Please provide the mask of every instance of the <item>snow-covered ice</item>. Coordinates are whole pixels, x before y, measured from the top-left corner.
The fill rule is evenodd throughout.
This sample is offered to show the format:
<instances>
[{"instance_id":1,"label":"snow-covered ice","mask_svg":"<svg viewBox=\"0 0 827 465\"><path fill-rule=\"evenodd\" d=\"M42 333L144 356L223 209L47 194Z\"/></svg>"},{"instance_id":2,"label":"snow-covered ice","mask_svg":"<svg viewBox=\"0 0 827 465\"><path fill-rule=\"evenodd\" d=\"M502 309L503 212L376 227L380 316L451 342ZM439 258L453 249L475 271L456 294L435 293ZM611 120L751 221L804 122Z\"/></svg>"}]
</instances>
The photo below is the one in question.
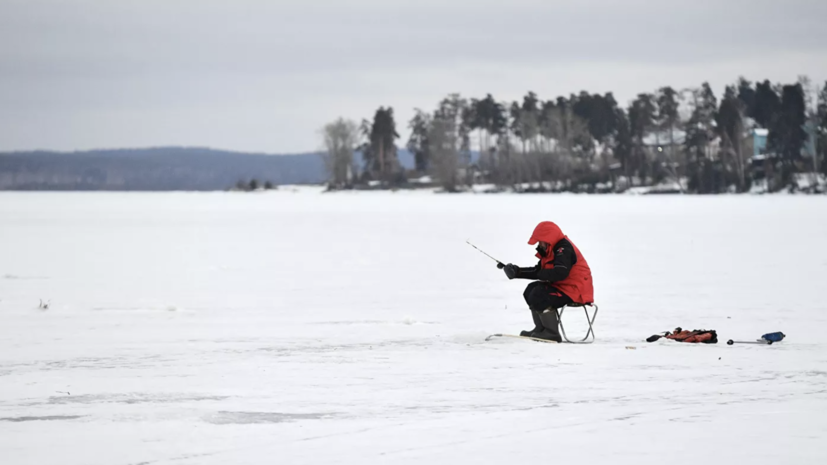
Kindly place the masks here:
<instances>
[{"instance_id":1,"label":"snow-covered ice","mask_svg":"<svg viewBox=\"0 0 827 465\"><path fill-rule=\"evenodd\" d=\"M24 464L461 463L577 462L584 463L827 463L827 302L827 197L688 196L446 195L423 192L373 192L324 194L310 188L263 193L0 193L0 464ZM533 250L525 241L540 220L555 220L586 255L593 270L600 312L596 322L597 343L586 346L540 344L518 340L483 341L492 332L517 332L532 325L521 296L525 281L508 281L494 263L465 244L466 238L504 261L533 265ZM646 344L646 336L676 327L716 329L722 342L716 345ZM771 331L785 331L788 339L772 346L724 345L726 339L752 339ZM573 312L566 319L571 331L583 327L584 319Z\"/></svg>"}]
</instances>

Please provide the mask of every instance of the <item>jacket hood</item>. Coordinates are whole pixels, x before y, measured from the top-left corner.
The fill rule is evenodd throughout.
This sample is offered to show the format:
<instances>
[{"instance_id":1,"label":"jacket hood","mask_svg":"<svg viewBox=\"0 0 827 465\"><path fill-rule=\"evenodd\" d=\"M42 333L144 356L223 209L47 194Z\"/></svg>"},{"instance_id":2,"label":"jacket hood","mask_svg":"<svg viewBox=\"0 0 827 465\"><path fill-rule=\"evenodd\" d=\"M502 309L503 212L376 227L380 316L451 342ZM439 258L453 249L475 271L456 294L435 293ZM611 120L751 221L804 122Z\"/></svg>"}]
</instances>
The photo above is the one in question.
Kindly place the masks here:
<instances>
[{"instance_id":1,"label":"jacket hood","mask_svg":"<svg viewBox=\"0 0 827 465\"><path fill-rule=\"evenodd\" d=\"M554 222L546 221L538 224L534 230L528 242L529 245L534 245L540 241L548 242L552 247L561 240L565 238L565 236L559 227Z\"/></svg>"}]
</instances>

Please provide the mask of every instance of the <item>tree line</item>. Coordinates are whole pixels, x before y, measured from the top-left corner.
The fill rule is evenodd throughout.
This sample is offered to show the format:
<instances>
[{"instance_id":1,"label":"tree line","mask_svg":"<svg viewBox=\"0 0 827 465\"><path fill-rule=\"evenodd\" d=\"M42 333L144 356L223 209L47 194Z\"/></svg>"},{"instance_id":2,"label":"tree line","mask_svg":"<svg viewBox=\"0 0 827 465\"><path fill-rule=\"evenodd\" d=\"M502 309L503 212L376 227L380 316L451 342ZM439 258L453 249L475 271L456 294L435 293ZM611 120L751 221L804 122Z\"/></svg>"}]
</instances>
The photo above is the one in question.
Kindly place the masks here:
<instances>
[{"instance_id":1,"label":"tree line","mask_svg":"<svg viewBox=\"0 0 827 465\"><path fill-rule=\"evenodd\" d=\"M530 91L520 101L502 102L490 95L469 99L450 93L431 111L416 110L407 127L411 133L404 145L414 156L415 167L412 173L401 168L397 155L400 139L392 107L379 107L371 120L355 121L339 118L322 128L330 187L338 189L366 185L389 187L404 185L410 177L430 175L447 191L457 191L476 183L487 183L522 191L620 192L631 187L670 183L681 191L698 193L745 192L757 181L764 182L770 192L790 187L797 172L824 172L827 163L820 163L827 153L827 82L818 89L804 76L794 83L780 85L766 80L754 83L742 78L726 87L719 99L707 82L696 88L676 89L666 86L649 93L639 93L626 107L619 105L612 93L594 94L585 91L545 101ZM362 154L363 167L353 166L356 152Z\"/></svg>"}]
</instances>

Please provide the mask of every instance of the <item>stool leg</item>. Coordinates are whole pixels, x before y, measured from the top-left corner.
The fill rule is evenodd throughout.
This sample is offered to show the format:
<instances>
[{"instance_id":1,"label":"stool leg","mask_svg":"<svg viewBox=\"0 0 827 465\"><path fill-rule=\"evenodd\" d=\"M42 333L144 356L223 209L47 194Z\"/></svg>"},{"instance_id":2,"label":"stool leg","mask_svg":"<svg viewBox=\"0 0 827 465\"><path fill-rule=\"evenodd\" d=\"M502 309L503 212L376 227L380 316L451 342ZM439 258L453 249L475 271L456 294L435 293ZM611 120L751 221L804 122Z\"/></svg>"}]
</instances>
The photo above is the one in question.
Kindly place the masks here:
<instances>
[{"instance_id":1,"label":"stool leg","mask_svg":"<svg viewBox=\"0 0 827 465\"><path fill-rule=\"evenodd\" d=\"M590 319L586 305L584 309L589 327L586 337L582 341L586 341L591 334L591 342L593 342L596 338L593 328L593 324L596 319L597 311L598 313L599 307L595 304L593 304L594 308L594 311Z\"/></svg>"},{"instance_id":2,"label":"stool leg","mask_svg":"<svg viewBox=\"0 0 827 465\"><path fill-rule=\"evenodd\" d=\"M558 314L558 321L560 332L561 335L564 342L570 343L573 342L569 340L564 329L562 316L566 307L564 304L564 306L560 308L557 310Z\"/></svg>"},{"instance_id":3,"label":"stool leg","mask_svg":"<svg viewBox=\"0 0 827 465\"><path fill-rule=\"evenodd\" d=\"M558 319L561 335L563 340L568 343L592 343L596 339L593 326L599 308L596 304L592 304L594 311L591 317L589 315L587 306L583 306L588 325L588 329L584 338L579 340L570 340L567 336L564 329L562 316L564 311L567 306L564 306L558 309Z\"/></svg>"}]
</instances>

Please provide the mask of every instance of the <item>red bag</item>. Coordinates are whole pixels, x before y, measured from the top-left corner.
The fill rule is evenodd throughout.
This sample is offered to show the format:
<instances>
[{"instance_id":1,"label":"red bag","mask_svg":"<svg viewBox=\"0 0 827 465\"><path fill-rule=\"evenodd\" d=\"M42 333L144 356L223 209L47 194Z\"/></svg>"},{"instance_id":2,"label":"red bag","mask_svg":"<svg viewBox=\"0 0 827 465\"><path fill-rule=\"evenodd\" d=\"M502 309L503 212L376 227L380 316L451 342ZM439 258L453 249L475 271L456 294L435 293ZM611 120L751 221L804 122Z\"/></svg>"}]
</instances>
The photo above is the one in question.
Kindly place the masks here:
<instances>
[{"instance_id":1,"label":"red bag","mask_svg":"<svg viewBox=\"0 0 827 465\"><path fill-rule=\"evenodd\" d=\"M672 333L666 332L663 336L659 335L654 335L646 339L648 343L656 341L662 337L680 342L693 343L717 343L717 334L715 330L691 330L693 331L683 330L678 326Z\"/></svg>"}]
</instances>

